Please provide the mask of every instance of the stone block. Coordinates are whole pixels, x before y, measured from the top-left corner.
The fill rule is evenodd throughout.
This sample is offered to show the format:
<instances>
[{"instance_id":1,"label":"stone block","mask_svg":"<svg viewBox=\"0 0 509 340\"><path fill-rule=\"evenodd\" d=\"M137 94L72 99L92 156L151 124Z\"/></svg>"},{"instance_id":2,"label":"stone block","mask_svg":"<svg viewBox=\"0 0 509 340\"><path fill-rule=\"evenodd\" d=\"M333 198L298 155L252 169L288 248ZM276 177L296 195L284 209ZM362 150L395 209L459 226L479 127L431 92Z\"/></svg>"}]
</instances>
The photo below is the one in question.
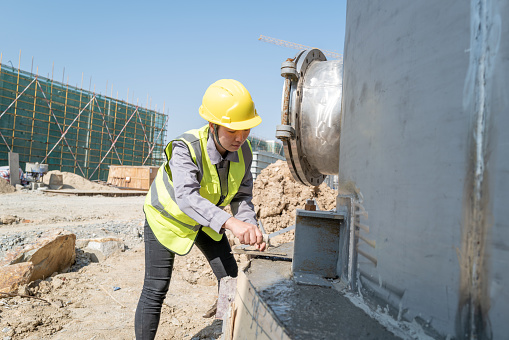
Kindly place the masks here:
<instances>
[{"instance_id":1,"label":"stone block","mask_svg":"<svg viewBox=\"0 0 509 340\"><path fill-rule=\"evenodd\" d=\"M113 254L125 250L125 246L122 239L116 238L106 237L108 238L103 238L91 239L87 241L80 241L81 245L86 242L86 246L82 249L86 252L90 253L92 255L90 257L93 262L100 262L104 260Z\"/></svg>"},{"instance_id":2,"label":"stone block","mask_svg":"<svg viewBox=\"0 0 509 340\"><path fill-rule=\"evenodd\" d=\"M33 273L34 265L30 262L23 263L19 263L0 267L0 292L8 293L12 293L16 292L19 287L25 285L30 282L30 279Z\"/></svg>"},{"instance_id":3,"label":"stone block","mask_svg":"<svg viewBox=\"0 0 509 340\"><path fill-rule=\"evenodd\" d=\"M11 265L18 263L29 262L33 264L33 271L29 281L44 279L50 276L55 272L60 272L65 271L75 262L75 245L76 235L61 229L57 229L48 232L44 234L34 243L26 245L25 247L8 253L2 262Z\"/></svg>"}]
</instances>

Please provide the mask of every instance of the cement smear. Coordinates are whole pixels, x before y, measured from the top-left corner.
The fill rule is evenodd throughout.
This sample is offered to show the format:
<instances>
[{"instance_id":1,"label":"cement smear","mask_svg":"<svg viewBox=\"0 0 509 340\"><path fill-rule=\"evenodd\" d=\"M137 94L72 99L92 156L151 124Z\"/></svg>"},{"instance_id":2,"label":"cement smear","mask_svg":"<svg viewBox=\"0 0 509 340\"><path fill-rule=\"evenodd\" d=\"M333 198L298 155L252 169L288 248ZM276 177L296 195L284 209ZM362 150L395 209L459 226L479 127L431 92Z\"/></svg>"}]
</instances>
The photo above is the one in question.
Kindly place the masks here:
<instances>
[{"instance_id":1,"label":"cement smear","mask_svg":"<svg viewBox=\"0 0 509 340\"><path fill-rule=\"evenodd\" d=\"M249 279L263 300L273 311L278 319L284 326L287 333L295 340L308 339L399 339L376 321L356 306L335 289L313 286L298 285L291 278L291 262L285 262L254 259L247 273Z\"/></svg>"}]
</instances>

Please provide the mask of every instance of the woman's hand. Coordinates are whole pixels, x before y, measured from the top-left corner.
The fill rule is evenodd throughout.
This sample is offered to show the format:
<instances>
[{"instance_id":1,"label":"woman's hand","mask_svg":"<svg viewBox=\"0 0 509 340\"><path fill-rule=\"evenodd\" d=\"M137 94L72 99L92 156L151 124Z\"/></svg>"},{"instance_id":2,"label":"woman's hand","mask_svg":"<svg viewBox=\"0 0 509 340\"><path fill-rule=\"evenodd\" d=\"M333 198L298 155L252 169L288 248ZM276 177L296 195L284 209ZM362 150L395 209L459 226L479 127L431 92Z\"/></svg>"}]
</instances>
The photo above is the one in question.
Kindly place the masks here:
<instances>
[{"instance_id":1,"label":"woman's hand","mask_svg":"<svg viewBox=\"0 0 509 340\"><path fill-rule=\"evenodd\" d=\"M225 223L223 227L231 231L239 240L241 244L245 244L254 245L257 250L264 251L267 245L263 241L263 236L258 227L252 224L245 222L239 220L234 217L230 217Z\"/></svg>"}]
</instances>

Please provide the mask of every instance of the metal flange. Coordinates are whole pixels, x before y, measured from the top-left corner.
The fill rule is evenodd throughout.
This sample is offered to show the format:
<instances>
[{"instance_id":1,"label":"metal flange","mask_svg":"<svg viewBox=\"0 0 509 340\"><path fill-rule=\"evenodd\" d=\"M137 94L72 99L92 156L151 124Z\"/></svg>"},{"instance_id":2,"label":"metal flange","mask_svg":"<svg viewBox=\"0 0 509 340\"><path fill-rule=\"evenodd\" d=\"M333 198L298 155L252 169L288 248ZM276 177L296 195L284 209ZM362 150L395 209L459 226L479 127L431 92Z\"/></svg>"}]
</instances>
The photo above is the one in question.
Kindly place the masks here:
<instances>
[{"instance_id":1,"label":"metal flange","mask_svg":"<svg viewBox=\"0 0 509 340\"><path fill-rule=\"evenodd\" d=\"M275 136L282 140L288 165L292 174L295 179L305 185L316 186L320 185L326 177L311 164L308 161L301 143L301 125L300 112L303 95L303 85L306 72L311 63L315 61L327 61L325 55L318 49L299 51L292 61L295 65L295 73L291 69L292 65L285 61L282 66L282 74L285 78L282 103L282 125L278 126L278 132ZM293 76L296 72L297 77Z\"/></svg>"}]
</instances>

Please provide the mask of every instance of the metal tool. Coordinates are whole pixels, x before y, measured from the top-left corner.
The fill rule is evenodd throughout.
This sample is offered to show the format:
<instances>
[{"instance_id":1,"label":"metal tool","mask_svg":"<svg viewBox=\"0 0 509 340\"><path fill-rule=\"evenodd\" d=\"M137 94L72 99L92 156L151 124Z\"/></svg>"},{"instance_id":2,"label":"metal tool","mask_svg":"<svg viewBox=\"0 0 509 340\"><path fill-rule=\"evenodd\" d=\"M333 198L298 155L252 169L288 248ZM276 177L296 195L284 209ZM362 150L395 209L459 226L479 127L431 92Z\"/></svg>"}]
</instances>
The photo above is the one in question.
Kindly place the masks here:
<instances>
[{"instance_id":1,"label":"metal tool","mask_svg":"<svg viewBox=\"0 0 509 340\"><path fill-rule=\"evenodd\" d=\"M271 246L270 241L273 238L287 232L295 229L295 225L290 226L269 234L264 233L263 236L263 240L267 245L267 249ZM234 253L251 254L261 254L265 253L256 249L252 246L248 244L243 244L245 245L240 245L235 247L233 250ZM287 254L272 253L269 255L285 255ZM262 225L261 227L262 231L265 231Z\"/></svg>"},{"instance_id":2,"label":"metal tool","mask_svg":"<svg viewBox=\"0 0 509 340\"><path fill-rule=\"evenodd\" d=\"M295 229L295 225L292 225L277 231L270 234L263 234L263 239L265 243L266 241L267 246L270 246L270 239L287 232Z\"/></svg>"}]
</instances>

